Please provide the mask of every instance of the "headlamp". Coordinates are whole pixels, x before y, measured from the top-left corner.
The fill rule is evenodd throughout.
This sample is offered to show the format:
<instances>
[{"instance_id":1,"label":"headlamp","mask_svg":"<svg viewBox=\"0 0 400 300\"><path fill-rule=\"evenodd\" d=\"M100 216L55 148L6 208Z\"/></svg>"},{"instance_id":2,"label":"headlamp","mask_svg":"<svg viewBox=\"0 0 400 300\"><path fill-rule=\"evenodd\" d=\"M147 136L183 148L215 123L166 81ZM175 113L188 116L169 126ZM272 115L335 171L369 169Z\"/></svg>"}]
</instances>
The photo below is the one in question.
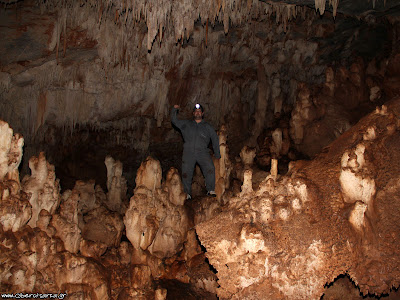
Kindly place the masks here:
<instances>
[{"instance_id":1,"label":"headlamp","mask_svg":"<svg viewBox=\"0 0 400 300\"><path fill-rule=\"evenodd\" d=\"M200 109L203 113L204 111L204 109L201 104L198 103L194 105L193 110L194 111L198 109Z\"/></svg>"}]
</instances>

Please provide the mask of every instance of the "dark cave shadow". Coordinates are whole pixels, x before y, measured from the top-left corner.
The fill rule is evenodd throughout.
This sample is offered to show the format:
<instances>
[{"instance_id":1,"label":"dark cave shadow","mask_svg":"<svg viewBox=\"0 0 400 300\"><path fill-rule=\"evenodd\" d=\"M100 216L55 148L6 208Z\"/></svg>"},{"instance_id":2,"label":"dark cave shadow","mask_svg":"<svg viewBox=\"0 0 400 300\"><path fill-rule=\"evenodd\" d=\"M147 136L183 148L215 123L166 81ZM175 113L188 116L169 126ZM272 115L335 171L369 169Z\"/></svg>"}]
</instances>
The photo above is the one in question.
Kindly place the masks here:
<instances>
[{"instance_id":1,"label":"dark cave shadow","mask_svg":"<svg viewBox=\"0 0 400 300\"><path fill-rule=\"evenodd\" d=\"M396 299L400 299L400 295L394 296L396 298L392 298L391 295L398 292L399 288L391 288L389 293L385 293L378 296L373 294L367 293L369 294L363 295L361 292L359 288L356 284L351 278L348 274L342 274L338 276L330 283L325 284L324 288L325 286L326 291L333 287L336 283L337 285L339 280L340 281L346 280L345 284L347 284L347 286L345 287L342 286L344 291L347 288L351 285L352 289L356 289L358 292L359 298L353 300L362 299L385 299L387 298L395 300ZM325 291L324 293L321 297L320 300L327 300L324 296L326 295ZM328 298L331 299L341 299L339 298ZM351 298L347 298L345 299L349 299Z\"/></svg>"}]
</instances>

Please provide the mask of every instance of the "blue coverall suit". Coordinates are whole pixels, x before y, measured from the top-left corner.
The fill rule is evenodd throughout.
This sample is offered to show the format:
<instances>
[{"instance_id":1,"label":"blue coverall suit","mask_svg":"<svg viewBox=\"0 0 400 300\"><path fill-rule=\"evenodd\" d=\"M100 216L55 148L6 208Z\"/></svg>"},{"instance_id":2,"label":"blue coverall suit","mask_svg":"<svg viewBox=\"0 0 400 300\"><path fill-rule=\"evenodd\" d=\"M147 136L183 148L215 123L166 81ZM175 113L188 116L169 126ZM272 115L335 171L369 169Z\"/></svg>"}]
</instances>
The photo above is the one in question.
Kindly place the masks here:
<instances>
[{"instance_id":1,"label":"blue coverall suit","mask_svg":"<svg viewBox=\"0 0 400 300\"><path fill-rule=\"evenodd\" d=\"M191 188L193 175L196 162L199 164L205 178L206 187L207 191L215 191L215 169L208 147L210 141L211 139L215 158L220 158L219 139L214 129L210 124L203 120L198 123L194 120L180 120L177 118L178 108L172 108L171 115L171 120L174 125L179 128L183 136L184 141L184 145L182 161L182 179L184 190L187 194L191 195Z\"/></svg>"}]
</instances>

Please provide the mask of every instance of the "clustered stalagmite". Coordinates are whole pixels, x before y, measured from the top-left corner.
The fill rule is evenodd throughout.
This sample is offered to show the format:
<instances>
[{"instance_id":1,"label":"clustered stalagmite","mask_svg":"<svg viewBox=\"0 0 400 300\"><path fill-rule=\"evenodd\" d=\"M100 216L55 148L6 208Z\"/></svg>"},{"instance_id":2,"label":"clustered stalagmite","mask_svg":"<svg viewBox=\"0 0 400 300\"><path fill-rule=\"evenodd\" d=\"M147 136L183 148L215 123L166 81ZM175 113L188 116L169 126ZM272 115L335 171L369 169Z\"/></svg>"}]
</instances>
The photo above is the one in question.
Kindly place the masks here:
<instances>
[{"instance_id":1,"label":"clustered stalagmite","mask_svg":"<svg viewBox=\"0 0 400 300\"><path fill-rule=\"evenodd\" d=\"M317 299L329 293L328 285L340 276L348 276L363 295L395 293L400 284L400 222L400 154L399 21L396 15L381 19L378 13L369 13L350 19L337 13L339 1L315 1L315 10L299 5L269 1L93 1L49 0L23 6L8 0L16 9L16 16L7 8L0 13L10 25L0 26L0 33L10 33L0 44L0 119L0 148L0 292L23 293L63 292L71 299L166 299L170 292L164 282L178 282L206 297L225 299ZM184 115L192 103L203 102L207 119L218 128L221 158L213 160L216 173L215 198L204 197L204 182L200 169L195 170L192 202L186 201L177 161L179 134L172 129L168 115L171 103L180 103ZM101 156L104 186L95 180L76 180L70 188L65 188L58 174L73 178L92 167L74 162L73 154L86 151L93 156ZM134 172L126 173L127 165L114 157L109 150L131 162L140 161ZM94 145L100 148L96 153L87 150ZM157 152L165 161L147 154ZM57 166L63 157L65 169ZM73 149L76 145L89 147Z\"/></svg>"}]
</instances>

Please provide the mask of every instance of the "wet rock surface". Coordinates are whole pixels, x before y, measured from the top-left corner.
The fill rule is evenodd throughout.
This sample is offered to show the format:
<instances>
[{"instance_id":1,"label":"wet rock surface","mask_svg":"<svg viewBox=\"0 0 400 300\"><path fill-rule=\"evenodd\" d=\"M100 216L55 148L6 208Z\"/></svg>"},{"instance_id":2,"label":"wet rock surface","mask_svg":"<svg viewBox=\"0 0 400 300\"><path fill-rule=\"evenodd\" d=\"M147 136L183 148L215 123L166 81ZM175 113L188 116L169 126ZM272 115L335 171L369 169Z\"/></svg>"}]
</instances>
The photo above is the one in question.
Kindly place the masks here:
<instances>
[{"instance_id":1,"label":"wet rock surface","mask_svg":"<svg viewBox=\"0 0 400 300\"><path fill-rule=\"evenodd\" d=\"M400 151L399 123L400 35L398 0L376 1L317 1L299 0L282 3L275 1L218 1L214 2L144 1L22 1L4 0L0 4L0 292L66 292L69 299L316 299L373 299L375 294L398 299L399 275ZM169 111L174 104L180 104L182 118L191 118L194 103L204 105L206 119L219 133L221 159L215 160L217 198L207 197L202 172L196 167L193 183L193 199L187 202L180 177L182 137L170 124Z\"/></svg>"}]
</instances>

